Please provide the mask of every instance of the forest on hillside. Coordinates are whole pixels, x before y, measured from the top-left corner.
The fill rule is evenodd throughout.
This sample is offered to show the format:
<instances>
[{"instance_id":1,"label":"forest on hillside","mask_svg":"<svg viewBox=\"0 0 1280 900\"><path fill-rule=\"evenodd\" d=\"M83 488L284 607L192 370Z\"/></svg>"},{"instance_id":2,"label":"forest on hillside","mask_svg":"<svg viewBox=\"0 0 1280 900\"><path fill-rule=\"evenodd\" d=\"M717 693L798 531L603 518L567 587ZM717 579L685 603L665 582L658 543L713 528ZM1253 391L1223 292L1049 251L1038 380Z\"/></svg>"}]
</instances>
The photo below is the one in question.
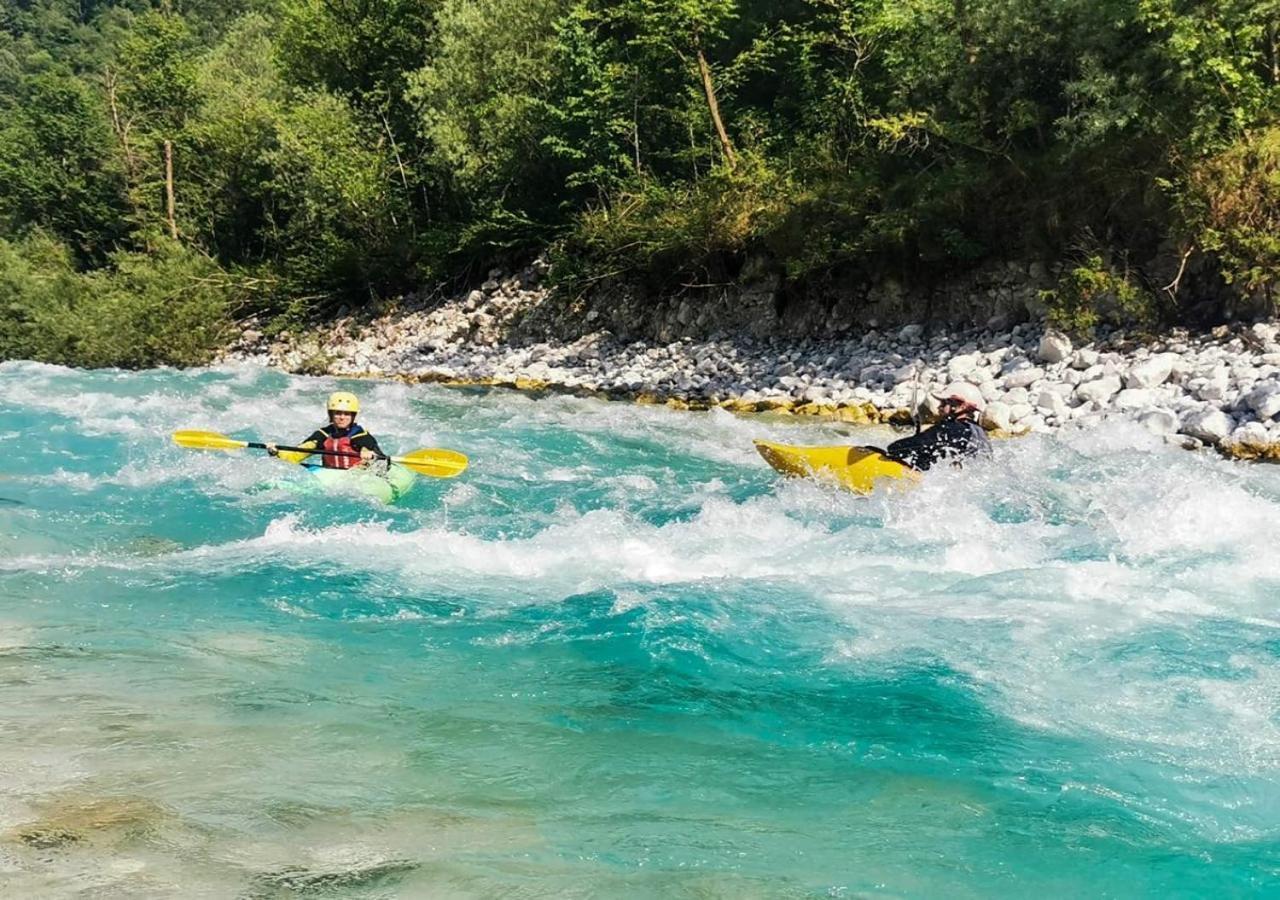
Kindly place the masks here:
<instances>
[{"instance_id":1,"label":"forest on hillside","mask_svg":"<svg viewBox=\"0 0 1280 900\"><path fill-rule=\"evenodd\" d=\"M790 283L836 271L948 274L1006 258L1066 263L1060 303L1088 317L1091 297L1109 293L1176 320L1184 297L1144 269L1155 259L1196 260L1234 294L1268 300L1280 286L1280 0L0 0L0 302L7 314L0 357L125 366L202 363L250 313L292 328L552 248L555 279L575 291L609 276L649 282L732 279L746 258L762 260Z\"/></svg>"}]
</instances>

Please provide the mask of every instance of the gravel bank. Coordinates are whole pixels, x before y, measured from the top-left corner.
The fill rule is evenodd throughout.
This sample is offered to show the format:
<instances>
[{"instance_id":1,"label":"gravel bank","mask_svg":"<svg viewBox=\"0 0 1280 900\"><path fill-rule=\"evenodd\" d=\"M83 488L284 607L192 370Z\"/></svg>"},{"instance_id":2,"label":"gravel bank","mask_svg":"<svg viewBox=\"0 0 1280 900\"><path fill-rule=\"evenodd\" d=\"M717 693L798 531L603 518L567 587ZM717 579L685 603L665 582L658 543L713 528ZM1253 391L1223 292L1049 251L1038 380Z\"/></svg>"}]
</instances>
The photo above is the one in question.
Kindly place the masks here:
<instances>
[{"instance_id":1,"label":"gravel bank","mask_svg":"<svg viewBox=\"0 0 1280 900\"><path fill-rule=\"evenodd\" d=\"M625 340L602 328L569 340L539 339L526 325L542 316L551 294L538 283L542 270L534 266L512 276L496 272L479 288L429 308L394 311L366 323L340 318L321 332L270 342L252 327L225 358L254 361L288 370L339 375L384 376L445 383L498 385L528 390L561 390L696 409L717 405L736 411L773 411L824 416L851 422L905 422L916 391L928 403L931 389L978 391L985 401L983 424L993 432L1012 435L1088 426L1117 416L1132 419L1172 443L1192 449L1209 446L1239 458L1280 460L1280 326L1273 322L1221 327L1203 335L1178 331L1142 337L1111 331L1082 346L1036 323L945 332L914 325L820 341L727 336L706 340L685 338L665 343ZM593 328L589 312L582 330Z\"/></svg>"}]
</instances>

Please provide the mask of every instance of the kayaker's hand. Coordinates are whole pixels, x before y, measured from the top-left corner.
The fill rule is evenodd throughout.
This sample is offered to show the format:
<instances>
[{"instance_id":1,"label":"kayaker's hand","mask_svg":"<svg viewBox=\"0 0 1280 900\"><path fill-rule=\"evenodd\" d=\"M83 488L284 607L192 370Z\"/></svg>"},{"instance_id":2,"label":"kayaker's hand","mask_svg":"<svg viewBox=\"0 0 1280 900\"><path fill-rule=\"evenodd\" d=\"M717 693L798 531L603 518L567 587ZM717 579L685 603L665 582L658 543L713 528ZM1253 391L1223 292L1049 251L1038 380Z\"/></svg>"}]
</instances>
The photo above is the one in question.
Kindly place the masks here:
<instances>
[{"instance_id":1,"label":"kayaker's hand","mask_svg":"<svg viewBox=\"0 0 1280 900\"><path fill-rule=\"evenodd\" d=\"M267 451L270 456L274 457L278 456L278 448L276 442L267 442L266 447Z\"/></svg>"},{"instance_id":2,"label":"kayaker's hand","mask_svg":"<svg viewBox=\"0 0 1280 900\"><path fill-rule=\"evenodd\" d=\"M377 454L373 451L367 448L360 449L360 456L363 461L370 461L376 458Z\"/></svg>"}]
</instances>

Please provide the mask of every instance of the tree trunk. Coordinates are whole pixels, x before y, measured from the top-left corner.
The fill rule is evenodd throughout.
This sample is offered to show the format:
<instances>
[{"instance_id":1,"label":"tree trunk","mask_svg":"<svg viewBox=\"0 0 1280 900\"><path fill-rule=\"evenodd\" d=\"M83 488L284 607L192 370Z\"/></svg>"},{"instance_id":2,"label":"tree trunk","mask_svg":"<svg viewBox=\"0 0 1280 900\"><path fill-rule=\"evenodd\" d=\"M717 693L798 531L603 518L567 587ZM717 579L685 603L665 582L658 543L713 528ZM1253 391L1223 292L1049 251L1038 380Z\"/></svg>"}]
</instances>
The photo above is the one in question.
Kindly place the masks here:
<instances>
[{"instance_id":1,"label":"tree trunk","mask_svg":"<svg viewBox=\"0 0 1280 900\"><path fill-rule=\"evenodd\" d=\"M1280 26L1273 23L1270 27L1271 74L1273 84L1280 85Z\"/></svg>"},{"instance_id":2,"label":"tree trunk","mask_svg":"<svg viewBox=\"0 0 1280 900\"><path fill-rule=\"evenodd\" d=\"M734 150L722 120L717 101L709 65L701 48L697 52L697 59L702 83L712 120L724 155L728 165L731 170L736 166L736 158Z\"/></svg>"},{"instance_id":3,"label":"tree trunk","mask_svg":"<svg viewBox=\"0 0 1280 900\"><path fill-rule=\"evenodd\" d=\"M165 165L166 209L170 233L171 237L176 241L179 237L176 222L176 209L173 170L173 156L171 140L166 139L163 144Z\"/></svg>"},{"instance_id":4,"label":"tree trunk","mask_svg":"<svg viewBox=\"0 0 1280 900\"><path fill-rule=\"evenodd\" d=\"M106 91L113 130L119 143L123 157L126 190L135 218L140 218L140 209L134 193L136 189L138 165L129 140L129 132L131 128L131 122L126 122L121 118L116 93L116 77L113 70L109 69L105 72L104 85Z\"/></svg>"},{"instance_id":5,"label":"tree trunk","mask_svg":"<svg viewBox=\"0 0 1280 900\"><path fill-rule=\"evenodd\" d=\"M635 171L637 175L641 175L642 171L640 145L640 136L638 122L638 103L639 95L633 85L633 135L634 159Z\"/></svg>"}]
</instances>

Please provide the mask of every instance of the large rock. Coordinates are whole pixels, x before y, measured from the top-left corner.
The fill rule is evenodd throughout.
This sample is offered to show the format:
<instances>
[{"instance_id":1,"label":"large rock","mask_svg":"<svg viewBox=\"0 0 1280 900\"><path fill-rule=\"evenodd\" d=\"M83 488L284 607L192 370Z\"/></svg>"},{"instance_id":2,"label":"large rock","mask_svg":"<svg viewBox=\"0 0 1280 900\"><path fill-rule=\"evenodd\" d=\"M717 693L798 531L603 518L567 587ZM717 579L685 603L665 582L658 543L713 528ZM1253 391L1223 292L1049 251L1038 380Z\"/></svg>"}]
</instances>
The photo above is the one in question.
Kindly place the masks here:
<instances>
[{"instance_id":1,"label":"large rock","mask_svg":"<svg viewBox=\"0 0 1280 900\"><path fill-rule=\"evenodd\" d=\"M1106 403L1121 390L1121 382L1117 376L1104 376L1078 385L1075 390L1075 397L1081 402L1090 402L1102 404Z\"/></svg>"},{"instance_id":2,"label":"large rock","mask_svg":"<svg viewBox=\"0 0 1280 900\"><path fill-rule=\"evenodd\" d=\"M1027 389L1023 387L1017 387L1005 392L1003 399L1010 406L1030 402L1030 395Z\"/></svg>"},{"instance_id":3,"label":"large rock","mask_svg":"<svg viewBox=\"0 0 1280 900\"><path fill-rule=\"evenodd\" d=\"M1170 380L1180 383L1184 381L1193 374L1195 367L1195 360L1190 357L1179 354L1171 354L1172 358L1172 362Z\"/></svg>"},{"instance_id":4,"label":"large rock","mask_svg":"<svg viewBox=\"0 0 1280 900\"><path fill-rule=\"evenodd\" d=\"M893 384L896 385L915 380L921 375L920 367L915 364L907 364L899 367L893 370L891 377Z\"/></svg>"},{"instance_id":5,"label":"large rock","mask_svg":"<svg viewBox=\"0 0 1280 900\"><path fill-rule=\"evenodd\" d=\"M1194 395L1200 400L1213 403L1220 403L1225 399L1229 389L1228 381L1212 379L1204 382L1193 389Z\"/></svg>"},{"instance_id":6,"label":"large rock","mask_svg":"<svg viewBox=\"0 0 1280 900\"><path fill-rule=\"evenodd\" d=\"M1068 408L1066 401L1058 391L1045 390L1040 393L1036 403L1037 408L1046 415L1051 415L1061 419L1067 414Z\"/></svg>"},{"instance_id":7,"label":"large rock","mask_svg":"<svg viewBox=\"0 0 1280 900\"><path fill-rule=\"evenodd\" d=\"M1247 344L1258 349L1268 349L1277 342L1280 326L1275 323L1258 323L1253 325L1242 336Z\"/></svg>"},{"instance_id":8,"label":"large rock","mask_svg":"<svg viewBox=\"0 0 1280 900\"><path fill-rule=\"evenodd\" d=\"M1072 342L1066 335L1055 331L1047 331L1041 338L1037 351L1037 356L1040 361L1050 364L1055 364L1066 360L1072 353Z\"/></svg>"},{"instance_id":9,"label":"large rock","mask_svg":"<svg viewBox=\"0 0 1280 900\"><path fill-rule=\"evenodd\" d=\"M1152 389L1131 388L1120 391L1113 400L1113 407L1120 409L1140 409L1150 407L1155 402L1155 393Z\"/></svg>"},{"instance_id":10,"label":"large rock","mask_svg":"<svg viewBox=\"0 0 1280 900\"><path fill-rule=\"evenodd\" d=\"M982 413L981 423L985 428L1005 431L1009 431L1012 427L1013 422L1011 410L1008 404L1000 401L992 401Z\"/></svg>"},{"instance_id":11,"label":"large rock","mask_svg":"<svg viewBox=\"0 0 1280 900\"><path fill-rule=\"evenodd\" d=\"M1270 382L1259 385L1246 396L1245 401L1249 408L1262 420L1268 420L1280 415L1280 383Z\"/></svg>"},{"instance_id":12,"label":"large rock","mask_svg":"<svg viewBox=\"0 0 1280 900\"><path fill-rule=\"evenodd\" d=\"M955 356L947 364L948 377L953 381L960 380L976 369L979 363L979 357L977 353Z\"/></svg>"},{"instance_id":13,"label":"large rock","mask_svg":"<svg viewBox=\"0 0 1280 900\"><path fill-rule=\"evenodd\" d=\"M1226 442L1230 445L1252 452L1258 452L1266 449L1273 443L1266 427L1261 422L1250 422L1237 427L1230 435Z\"/></svg>"},{"instance_id":14,"label":"large rock","mask_svg":"<svg viewBox=\"0 0 1280 900\"><path fill-rule=\"evenodd\" d=\"M1044 377L1044 371L1037 367L1027 366L1020 368L1015 368L1010 371L1001 379L1001 383L1004 388L1009 389L1021 387L1025 388L1040 380Z\"/></svg>"},{"instance_id":15,"label":"large rock","mask_svg":"<svg viewBox=\"0 0 1280 900\"><path fill-rule=\"evenodd\" d=\"M1229 437L1234 429L1235 423L1231 416L1218 409L1205 409L1189 413L1182 420L1181 431L1210 444L1217 444Z\"/></svg>"},{"instance_id":16,"label":"large rock","mask_svg":"<svg viewBox=\"0 0 1280 900\"><path fill-rule=\"evenodd\" d=\"M1081 348L1073 354L1071 362L1071 368L1078 370L1087 370L1098 364L1100 354L1094 350L1085 348Z\"/></svg>"},{"instance_id":17,"label":"large rock","mask_svg":"<svg viewBox=\"0 0 1280 900\"><path fill-rule=\"evenodd\" d=\"M1172 373L1176 358L1175 354L1161 353L1134 365L1125 375L1125 386L1134 389L1141 389L1157 387L1167 381Z\"/></svg>"}]
</instances>

